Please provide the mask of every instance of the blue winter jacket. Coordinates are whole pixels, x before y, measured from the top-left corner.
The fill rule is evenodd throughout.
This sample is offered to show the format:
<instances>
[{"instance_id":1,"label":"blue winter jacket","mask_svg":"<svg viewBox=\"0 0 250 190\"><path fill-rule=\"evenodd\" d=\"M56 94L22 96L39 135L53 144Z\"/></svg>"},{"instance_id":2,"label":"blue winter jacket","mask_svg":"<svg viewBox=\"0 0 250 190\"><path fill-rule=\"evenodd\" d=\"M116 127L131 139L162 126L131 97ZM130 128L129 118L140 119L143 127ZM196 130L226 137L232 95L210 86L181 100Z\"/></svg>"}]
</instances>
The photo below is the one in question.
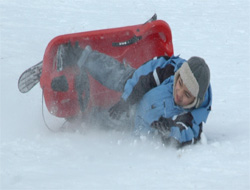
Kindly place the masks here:
<instances>
[{"instance_id":1,"label":"blue winter jacket","mask_svg":"<svg viewBox=\"0 0 250 190\"><path fill-rule=\"evenodd\" d=\"M157 121L162 116L166 118L171 118L176 121L174 126L172 126L169 134L169 138L173 138L181 145L193 143L200 139L200 135L202 131L202 123L206 121L211 108L212 100L212 95L211 86L210 84L202 104L199 108L186 110L175 104L173 94L174 74L186 60L183 59L178 56L169 57L162 57L149 61L137 69L134 73L131 79L129 79L125 85L124 92L122 96L124 100L137 105L135 119L135 132L138 134L149 134L155 131L151 126L152 122Z\"/></svg>"}]
</instances>

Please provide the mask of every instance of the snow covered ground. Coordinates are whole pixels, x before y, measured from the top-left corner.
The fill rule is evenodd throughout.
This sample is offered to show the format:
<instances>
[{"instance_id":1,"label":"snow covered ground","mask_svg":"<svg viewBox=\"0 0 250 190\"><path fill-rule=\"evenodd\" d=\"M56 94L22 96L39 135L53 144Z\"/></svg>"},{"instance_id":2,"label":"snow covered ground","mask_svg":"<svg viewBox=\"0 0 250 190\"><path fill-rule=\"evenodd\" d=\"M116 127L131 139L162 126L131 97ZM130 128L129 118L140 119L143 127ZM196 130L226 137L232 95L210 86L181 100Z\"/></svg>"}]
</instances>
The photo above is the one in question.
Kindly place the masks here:
<instances>
[{"instance_id":1,"label":"snow covered ground","mask_svg":"<svg viewBox=\"0 0 250 190\"><path fill-rule=\"evenodd\" d=\"M249 0L203 0L180 0L176 1L150 0L53 0L0 0L0 54L1 76L0 82L1 94L0 116L1 124L1 152L0 189L109 189L236 189L241 190L250 188L249 180L250 176L249 138L250 118L250 10ZM175 54L187 59L194 54L205 58L211 69L211 81L213 89L213 109L204 128L208 143L188 146L178 150L170 147L163 147L158 140L138 140L129 133L109 130L102 130L100 126L83 126L84 130L75 132L53 133L46 129L42 119L42 105L41 90L39 85L26 94L21 94L17 87L17 81L21 73L27 68L41 60L48 42L56 36L61 34L139 24L151 17L154 13L158 13L158 18L167 21L170 25L172 30ZM50 125L56 128L61 125L62 121L47 114Z\"/></svg>"}]
</instances>

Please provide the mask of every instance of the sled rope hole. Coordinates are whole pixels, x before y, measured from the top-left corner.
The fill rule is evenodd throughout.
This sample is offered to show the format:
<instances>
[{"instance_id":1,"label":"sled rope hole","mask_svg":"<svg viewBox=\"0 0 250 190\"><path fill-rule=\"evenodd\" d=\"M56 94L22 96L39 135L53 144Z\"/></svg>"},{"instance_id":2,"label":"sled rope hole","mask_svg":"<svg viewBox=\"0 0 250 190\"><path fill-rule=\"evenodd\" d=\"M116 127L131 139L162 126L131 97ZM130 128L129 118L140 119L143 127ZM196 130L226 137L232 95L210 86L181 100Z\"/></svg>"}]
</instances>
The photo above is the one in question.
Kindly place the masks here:
<instances>
[{"instance_id":1,"label":"sled rope hole","mask_svg":"<svg viewBox=\"0 0 250 190\"><path fill-rule=\"evenodd\" d=\"M42 87L42 115L44 123L48 130L55 133L60 131L60 128L63 128L64 126L68 121L66 120L59 129L56 130L51 128L46 121L44 111L44 92Z\"/></svg>"}]
</instances>

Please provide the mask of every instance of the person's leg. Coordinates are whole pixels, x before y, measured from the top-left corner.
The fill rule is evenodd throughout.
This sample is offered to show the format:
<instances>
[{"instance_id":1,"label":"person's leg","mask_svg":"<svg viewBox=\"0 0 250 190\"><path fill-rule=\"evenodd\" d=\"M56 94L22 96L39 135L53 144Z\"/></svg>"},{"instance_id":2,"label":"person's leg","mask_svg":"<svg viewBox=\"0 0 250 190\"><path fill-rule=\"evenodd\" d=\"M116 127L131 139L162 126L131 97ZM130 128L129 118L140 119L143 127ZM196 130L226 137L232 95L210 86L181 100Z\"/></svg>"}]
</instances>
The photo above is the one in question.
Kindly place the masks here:
<instances>
[{"instance_id":1,"label":"person's leg","mask_svg":"<svg viewBox=\"0 0 250 190\"><path fill-rule=\"evenodd\" d=\"M124 86L127 80L128 80L135 70L135 69L128 65L121 63L112 57L102 53L92 50L90 46L87 46L83 51L77 63L78 64L80 68L85 69L89 72L92 77L108 88L113 90L122 92L124 88Z\"/></svg>"}]
</instances>

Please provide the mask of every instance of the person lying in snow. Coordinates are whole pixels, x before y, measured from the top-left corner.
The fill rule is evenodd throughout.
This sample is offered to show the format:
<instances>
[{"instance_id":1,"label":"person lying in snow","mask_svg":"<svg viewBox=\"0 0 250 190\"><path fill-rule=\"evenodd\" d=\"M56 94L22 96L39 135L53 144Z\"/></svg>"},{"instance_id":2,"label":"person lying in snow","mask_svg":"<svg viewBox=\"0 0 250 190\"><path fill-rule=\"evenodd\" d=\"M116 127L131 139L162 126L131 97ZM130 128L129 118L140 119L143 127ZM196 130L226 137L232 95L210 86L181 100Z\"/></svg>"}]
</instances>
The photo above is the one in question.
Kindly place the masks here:
<instances>
[{"instance_id":1,"label":"person lying in snow","mask_svg":"<svg viewBox=\"0 0 250 190\"><path fill-rule=\"evenodd\" d=\"M57 59L59 64L64 65L69 63L78 65L81 69L86 70L89 74L103 85L110 89L121 92L123 92L119 102L109 109L110 118L119 119L122 114L129 111L131 105L136 105L134 128L136 133L146 135L157 132L161 135L162 139L165 144L174 143L180 146L188 144L196 143L201 137L203 122L206 122L208 115L211 110L212 98L212 94L210 82L210 70L204 59L194 56L187 60L183 59L178 56L169 57L165 56L155 58L143 64L137 69L133 68L129 65L126 65L107 55L94 50L90 46L86 46L85 49L80 48L77 43L73 46L69 43L58 46Z\"/></svg>"}]
</instances>

